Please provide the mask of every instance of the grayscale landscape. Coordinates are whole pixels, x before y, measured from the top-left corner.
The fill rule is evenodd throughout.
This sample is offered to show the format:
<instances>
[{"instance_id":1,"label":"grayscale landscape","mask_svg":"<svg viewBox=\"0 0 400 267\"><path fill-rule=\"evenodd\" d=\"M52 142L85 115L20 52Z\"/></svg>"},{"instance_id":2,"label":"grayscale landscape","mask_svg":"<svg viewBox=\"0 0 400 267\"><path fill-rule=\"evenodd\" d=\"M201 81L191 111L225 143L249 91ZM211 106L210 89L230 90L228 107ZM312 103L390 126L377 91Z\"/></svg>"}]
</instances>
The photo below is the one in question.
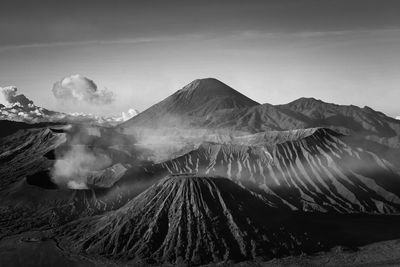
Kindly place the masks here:
<instances>
[{"instance_id":1,"label":"grayscale landscape","mask_svg":"<svg viewBox=\"0 0 400 267\"><path fill-rule=\"evenodd\" d=\"M0 83L0 266L399 266L400 262L400 126L399 90L400 20L397 16L400 6L393 1L248 1L200 1L142 2L72 1L68 4L41 0L36 4L26 1L7 2L0 14L1 27L9 22L11 26L0 29Z\"/></svg>"}]
</instances>

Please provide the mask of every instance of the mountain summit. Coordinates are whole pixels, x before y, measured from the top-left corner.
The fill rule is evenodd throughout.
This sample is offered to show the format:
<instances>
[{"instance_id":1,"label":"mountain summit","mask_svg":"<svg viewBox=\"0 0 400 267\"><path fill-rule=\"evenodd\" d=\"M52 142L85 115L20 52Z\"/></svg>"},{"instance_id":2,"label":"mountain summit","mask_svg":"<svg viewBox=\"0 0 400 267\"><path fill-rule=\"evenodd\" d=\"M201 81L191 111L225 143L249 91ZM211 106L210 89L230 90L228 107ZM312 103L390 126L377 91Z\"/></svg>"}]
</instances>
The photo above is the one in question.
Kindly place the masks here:
<instances>
[{"instance_id":1,"label":"mountain summit","mask_svg":"<svg viewBox=\"0 0 400 267\"><path fill-rule=\"evenodd\" d=\"M182 111L187 112L191 115L206 115L211 112L221 109L244 108L254 106L259 104L225 84L218 80L213 78L207 78L205 79L197 79L187 85L173 95L180 103Z\"/></svg>"},{"instance_id":2,"label":"mountain summit","mask_svg":"<svg viewBox=\"0 0 400 267\"><path fill-rule=\"evenodd\" d=\"M123 124L120 127L126 130L139 126L151 127L168 126L168 127L176 125L182 126L183 122L190 122L201 117L205 117L216 111L229 109L248 108L259 104L225 84L218 80L213 78L208 78L204 79L198 79L193 81L162 101L152 106L134 118Z\"/></svg>"},{"instance_id":3,"label":"mountain summit","mask_svg":"<svg viewBox=\"0 0 400 267\"><path fill-rule=\"evenodd\" d=\"M206 96L221 97L230 97L235 98L245 106L258 104L258 103L250 99L244 95L233 89L224 83L214 78L207 78L203 79L197 79L185 86L180 90L176 93L185 94L192 94L198 97Z\"/></svg>"}]
</instances>

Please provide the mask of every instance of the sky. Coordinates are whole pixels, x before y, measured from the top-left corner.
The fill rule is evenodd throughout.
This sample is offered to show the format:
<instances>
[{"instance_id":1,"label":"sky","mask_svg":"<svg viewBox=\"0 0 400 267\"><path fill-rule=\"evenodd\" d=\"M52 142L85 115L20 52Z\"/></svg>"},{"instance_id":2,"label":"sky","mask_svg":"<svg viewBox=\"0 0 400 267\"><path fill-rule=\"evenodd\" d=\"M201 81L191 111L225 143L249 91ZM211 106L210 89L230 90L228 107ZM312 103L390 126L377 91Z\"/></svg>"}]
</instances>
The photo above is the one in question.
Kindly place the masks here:
<instances>
[{"instance_id":1,"label":"sky","mask_svg":"<svg viewBox=\"0 0 400 267\"><path fill-rule=\"evenodd\" d=\"M328 102L368 106L392 116L400 115L400 12L400 1L382 0L235 0L135 1L101 0L37 1L2 0L0 11L0 86L14 85L37 105L54 110L68 112L88 112L103 115L115 114L134 108L142 111L173 93L196 78L214 77L260 103L283 104L301 97L313 97ZM94 81L99 91L112 92L113 101L98 103L64 101L55 97L52 91L54 84L75 73Z\"/></svg>"}]
</instances>

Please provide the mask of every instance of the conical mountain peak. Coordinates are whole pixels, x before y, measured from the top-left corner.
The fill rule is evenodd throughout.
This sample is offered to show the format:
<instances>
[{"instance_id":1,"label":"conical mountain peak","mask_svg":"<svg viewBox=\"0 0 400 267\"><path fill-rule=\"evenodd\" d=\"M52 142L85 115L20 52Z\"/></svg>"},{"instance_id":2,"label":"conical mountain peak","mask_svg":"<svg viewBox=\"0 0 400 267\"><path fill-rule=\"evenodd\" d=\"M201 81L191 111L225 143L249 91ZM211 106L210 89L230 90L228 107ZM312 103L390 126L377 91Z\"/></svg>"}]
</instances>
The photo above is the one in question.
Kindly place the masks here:
<instances>
[{"instance_id":1,"label":"conical mountain peak","mask_svg":"<svg viewBox=\"0 0 400 267\"><path fill-rule=\"evenodd\" d=\"M130 128L134 130L137 126L144 127L158 127L167 125L171 127L177 126L181 127L185 124L189 124L194 120L198 120L198 118L206 116L220 110L248 108L259 104L251 99L218 80L213 78L208 78L204 79L198 79L193 81L162 101L149 108L121 126L126 130Z\"/></svg>"},{"instance_id":2,"label":"conical mountain peak","mask_svg":"<svg viewBox=\"0 0 400 267\"><path fill-rule=\"evenodd\" d=\"M199 265L230 260L239 261L261 257L268 259L278 256L287 255L292 251L298 253L304 249L315 246L316 241L310 240L308 236L304 235L305 230L299 231L295 230L284 221L288 219L289 214L269 206L260 198L250 191L225 178L217 178L179 175L165 178L116 211L100 217L89 218L64 226L60 231L66 235L65 242L61 246L72 244L80 251L85 250L88 254L101 255L115 260L124 256L133 262L139 262L144 259L160 264L165 263L174 264L191 263L195 265Z\"/></svg>"},{"instance_id":3,"label":"conical mountain peak","mask_svg":"<svg viewBox=\"0 0 400 267\"><path fill-rule=\"evenodd\" d=\"M239 102L243 103L243 105L250 106L258 104L258 103L250 99L244 95L232 88L226 84L214 78L205 78L203 79L197 79L188 84L174 94L175 95L196 95L196 98L205 98L207 99L213 97L219 97L234 98Z\"/></svg>"},{"instance_id":4,"label":"conical mountain peak","mask_svg":"<svg viewBox=\"0 0 400 267\"><path fill-rule=\"evenodd\" d=\"M188 84L181 89L180 91L185 92L191 92L196 91L200 92L204 94L208 93L215 94L226 94L228 95L238 91L233 89L224 83L214 78L205 78L203 79L197 79Z\"/></svg>"}]
</instances>

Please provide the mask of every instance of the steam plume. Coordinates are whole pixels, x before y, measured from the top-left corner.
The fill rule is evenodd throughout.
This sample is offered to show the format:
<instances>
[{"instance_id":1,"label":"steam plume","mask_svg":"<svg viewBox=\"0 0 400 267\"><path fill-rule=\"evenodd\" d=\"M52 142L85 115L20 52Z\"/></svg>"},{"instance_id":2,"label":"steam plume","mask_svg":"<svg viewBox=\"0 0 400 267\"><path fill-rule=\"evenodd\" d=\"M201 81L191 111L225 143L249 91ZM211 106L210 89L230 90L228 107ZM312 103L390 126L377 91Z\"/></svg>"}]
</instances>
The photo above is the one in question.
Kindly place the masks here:
<instances>
[{"instance_id":1,"label":"steam plume","mask_svg":"<svg viewBox=\"0 0 400 267\"><path fill-rule=\"evenodd\" d=\"M57 159L54 165L52 172L52 177L53 181L57 184L61 184L68 187L72 189L84 189L88 188L86 184L86 180L88 175L91 171L98 170L102 169L109 166L112 162L110 158L106 154L95 153L88 150L85 146L79 145L74 145L61 157Z\"/></svg>"},{"instance_id":2,"label":"steam plume","mask_svg":"<svg viewBox=\"0 0 400 267\"><path fill-rule=\"evenodd\" d=\"M82 189L93 188L93 186L102 187L110 187L124 175L128 166L136 161L136 156L140 157L135 146L130 145L136 141L130 137L118 134L114 131L110 129L88 126L78 125L74 125L64 129L66 136L66 142L61 145L54 150L55 161L50 173L52 181L60 187L66 187L72 189Z\"/></svg>"}]
</instances>

